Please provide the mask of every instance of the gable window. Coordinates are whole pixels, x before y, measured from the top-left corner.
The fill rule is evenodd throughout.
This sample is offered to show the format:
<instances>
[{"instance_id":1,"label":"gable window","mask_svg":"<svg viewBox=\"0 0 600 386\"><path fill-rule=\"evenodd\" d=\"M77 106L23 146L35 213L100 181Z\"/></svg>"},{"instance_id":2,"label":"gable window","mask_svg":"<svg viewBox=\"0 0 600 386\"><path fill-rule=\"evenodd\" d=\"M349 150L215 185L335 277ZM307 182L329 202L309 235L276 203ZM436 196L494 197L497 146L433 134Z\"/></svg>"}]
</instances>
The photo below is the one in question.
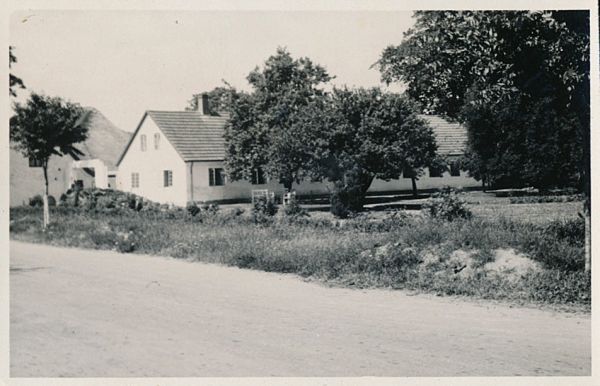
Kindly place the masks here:
<instances>
[{"instance_id":1,"label":"gable window","mask_svg":"<svg viewBox=\"0 0 600 386\"><path fill-rule=\"evenodd\" d=\"M42 161L36 158L30 157L29 160L29 167L42 167Z\"/></svg>"},{"instance_id":2,"label":"gable window","mask_svg":"<svg viewBox=\"0 0 600 386\"><path fill-rule=\"evenodd\" d=\"M160 134L159 133L155 133L154 136L154 149L159 149L160 138Z\"/></svg>"},{"instance_id":3,"label":"gable window","mask_svg":"<svg viewBox=\"0 0 600 386\"><path fill-rule=\"evenodd\" d=\"M403 170L402 175L403 173L403 178L408 179L412 179L410 178L416 177L415 173L413 169L409 167L404 167Z\"/></svg>"},{"instance_id":4,"label":"gable window","mask_svg":"<svg viewBox=\"0 0 600 386\"><path fill-rule=\"evenodd\" d=\"M209 186L221 186L225 184L225 177L224 170L221 168L209 168Z\"/></svg>"},{"instance_id":5,"label":"gable window","mask_svg":"<svg viewBox=\"0 0 600 386\"><path fill-rule=\"evenodd\" d=\"M131 187L134 188L139 188L139 173L134 172L134 173L131 174Z\"/></svg>"},{"instance_id":6,"label":"gable window","mask_svg":"<svg viewBox=\"0 0 600 386\"><path fill-rule=\"evenodd\" d=\"M163 173L164 187L167 187L172 186L173 182L172 170L164 170Z\"/></svg>"},{"instance_id":7,"label":"gable window","mask_svg":"<svg viewBox=\"0 0 600 386\"><path fill-rule=\"evenodd\" d=\"M459 162L452 162L450 166L450 175L454 177L456 177L460 176L460 166Z\"/></svg>"},{"instance_id":8,"label":"gable window","mask_svg":"<svg viewBox=\"0 0 600 386\"><path fill-rule=\"evenodd\" d=\"M251 182L253 185L257 185L266 184L266 179L263 171L259 168L252 170L252 178Z\"/></svg>"},{"instance_id":9,"label":"gable window","mask_svg":"<svg viewBox=\"0 0 600 386\"><path fill-rule=\"evenodd\" d=\"M142 151L146 151L147 147L147 142L146 135L142 134L140 137L141 152Z\"/></svg>"}]
</instances>

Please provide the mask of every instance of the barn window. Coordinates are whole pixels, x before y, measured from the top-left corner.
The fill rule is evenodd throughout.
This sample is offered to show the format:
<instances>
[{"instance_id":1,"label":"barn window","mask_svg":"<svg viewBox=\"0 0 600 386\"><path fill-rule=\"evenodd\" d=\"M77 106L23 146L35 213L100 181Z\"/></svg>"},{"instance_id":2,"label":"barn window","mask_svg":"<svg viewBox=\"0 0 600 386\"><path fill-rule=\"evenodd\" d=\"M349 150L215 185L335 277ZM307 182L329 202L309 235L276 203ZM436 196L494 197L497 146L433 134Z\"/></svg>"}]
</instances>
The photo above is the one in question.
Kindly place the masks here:
<instances>
[{"instance_id":1,"label":"barn window","mask_svg":"<svg viewBox=\"0 0 600 386\"><path fill-rule=\"evenodd\" d=\"M410 179L416 176L414 171L412 168L408 167L404 167L403 170L402 175L403 173L403 178Z\"/></svg>"},{"instance_id":2,"label":"barn window","mask_svg":"<svg viewBox=\"0 0 600 386\"><path fill-rule=\"evenodd\" d=\"M29 160L29 167L42 167L42 161L36 158L32 157L30 157Z\"/></svg>"},{"instance_id":3,"label":"barn window","mask_svg":"<svg viewBox=\"0 0 600 386\"><path fill-rule=\"evenodd\" d=\"M154 136L154 147L157 151L159 148L160 139L160 135L159 133L155 133Z\"/></svg>"},{"instance_id":4,"label":"barn window","mask_svg":"<svg viewBox=\"0 0 600 386\"><path fill-rule=\"evenodd\" d=\"M224 170L221 168L209 168L209 186L221 186L225 184L225 177Z\"/></svg>"},{"instance_id":5,"label":"barn window","mask_svg":"<svg viewBox=\"0 0 600 386\"><path fill-rule=\"evenodd\" d=\"M140 137L141 152L142 151L146 151L147 147L147 142L146 135L142 134Z\"/></svg>"},{"instance_id":6,"label":"barn window","mask_svg":"<svg viewBox=\"0 0 600 386\"><path fill-rule=\"evenodd\" d=\"M164 170L163 173L164 187L167 187L172 186L173 182L172 171L170 170Z\"/></svg>"},{"instance_id":7,"label":"barn window","mask_svg":"<svg viewBox=\"0 0 600 386\"><path fill-rule=\"evenodd\" d=\"M450 166L450 175L454 177L456 177L460 176L460 166L459 162L452 162Z\"/></svg>"},{"instance_id":8,"label":"barn window","mask_svg":"<svg viewBox=\"0 0 600 386\"><path fill-rule=\"evenodd\" d=\"M265 184L266 182L265 176L263 171L259 168L252 170L252 178L251 183L254 185L258 185Z\"/></svg>"},{"instance_id":9,"label":"barn window","mask_svg":"<svg viewBox=\"0 0 600 386\"><path fill-rule=\"evenodd\" d=\"M135 173L135 172L131 174L131 187L134 188L139 188L139 181L140 183L139 173Z\"/></svg>"}]
</instances>

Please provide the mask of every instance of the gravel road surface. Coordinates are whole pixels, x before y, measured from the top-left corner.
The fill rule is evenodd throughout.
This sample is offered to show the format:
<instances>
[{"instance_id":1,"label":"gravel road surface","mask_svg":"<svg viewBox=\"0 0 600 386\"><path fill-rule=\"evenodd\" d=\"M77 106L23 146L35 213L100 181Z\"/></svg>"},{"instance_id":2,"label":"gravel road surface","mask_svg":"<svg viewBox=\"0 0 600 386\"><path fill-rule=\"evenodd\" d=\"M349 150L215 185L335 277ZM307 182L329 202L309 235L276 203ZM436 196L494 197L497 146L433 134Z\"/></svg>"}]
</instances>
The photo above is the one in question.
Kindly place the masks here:
<instances>
[{"instance_id":1,"label":"gravel road surface","mask_svg":"<svg viewBox=\"0 0 600 386\"><path fill-rule=\"evenodd\" d=\"M293 275L282 275L158 257L61 248L10 241L10 369L12 377L244 376L461 376L558 375L589 375L591 371L590 315L564 313L421 295L413 296L401 291L340 289L306 282Z\"/></svg>"}]
</instances>

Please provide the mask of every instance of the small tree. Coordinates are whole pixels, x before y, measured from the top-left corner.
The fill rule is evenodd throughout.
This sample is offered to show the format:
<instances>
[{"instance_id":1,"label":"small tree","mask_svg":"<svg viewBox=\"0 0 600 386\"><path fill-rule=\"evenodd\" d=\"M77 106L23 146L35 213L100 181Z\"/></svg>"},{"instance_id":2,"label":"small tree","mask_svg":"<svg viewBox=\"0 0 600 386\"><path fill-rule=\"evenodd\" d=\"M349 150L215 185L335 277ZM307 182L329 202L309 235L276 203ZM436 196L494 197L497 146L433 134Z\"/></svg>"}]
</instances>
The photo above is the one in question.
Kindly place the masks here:
<instances>
[{"instance_id":1,"label":"small tree","mask_svg":"<svg viewBox=\"0 0 600 386\"><path fill-rule=\"evenodd\" d=\"M33 93L25 104L15 103L13 107L15 115L10 118L10 138L15 149L21 152L23 156L31 160L35 160L43 168L44 182L44 230L49 222L48 195L48 163L51 155L79 155L83 154L73 145L87 139L89 113L77 104L70 103L58 97L51 97Z\"/></svg>"}]
</instances>

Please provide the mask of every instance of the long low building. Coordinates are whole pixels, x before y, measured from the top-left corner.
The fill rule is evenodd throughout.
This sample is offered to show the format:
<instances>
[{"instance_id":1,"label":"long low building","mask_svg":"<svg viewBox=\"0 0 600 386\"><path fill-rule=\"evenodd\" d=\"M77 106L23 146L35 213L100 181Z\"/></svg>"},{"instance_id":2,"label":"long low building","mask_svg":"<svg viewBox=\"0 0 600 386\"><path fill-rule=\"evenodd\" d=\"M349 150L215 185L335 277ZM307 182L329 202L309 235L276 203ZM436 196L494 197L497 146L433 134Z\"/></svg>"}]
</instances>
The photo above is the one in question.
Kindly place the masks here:
<instances>
[{"instance_id":1,"label":"long low building","mask_svg":"<svg viewBox=\"0 0 600 386\"><path fill-rule=\"evenodd\" d=\"M157 202L183 205L191 201L198 202L240 200L250 199L253 190L269 190L279 194L283 193L284 187L276 181L269 181L257 171L251 181L227 181L224 164L225 154L224 132L227 116L208 115L208 101L205 96L198 104L198 109L194 111L146 111L117 163L118 168L117 189L134 193ZM432 126L438 146L438 154L447 156L451 160L456 160L464 153L467 137L465 128L459 124L447 122L439 116L420 115ZM465 188L480 186L479 182L460 170L456 162L451 162L450 171L440 173L430 169L418 179L418 189L433 189L445 186L461 187ZM389 181L373 180L369 192L408 191L412 189L412 181L408 175ZM332 184L306 181L293 187L298 195L321 195L331 192Z\"/></svg>"}]
</instances>

